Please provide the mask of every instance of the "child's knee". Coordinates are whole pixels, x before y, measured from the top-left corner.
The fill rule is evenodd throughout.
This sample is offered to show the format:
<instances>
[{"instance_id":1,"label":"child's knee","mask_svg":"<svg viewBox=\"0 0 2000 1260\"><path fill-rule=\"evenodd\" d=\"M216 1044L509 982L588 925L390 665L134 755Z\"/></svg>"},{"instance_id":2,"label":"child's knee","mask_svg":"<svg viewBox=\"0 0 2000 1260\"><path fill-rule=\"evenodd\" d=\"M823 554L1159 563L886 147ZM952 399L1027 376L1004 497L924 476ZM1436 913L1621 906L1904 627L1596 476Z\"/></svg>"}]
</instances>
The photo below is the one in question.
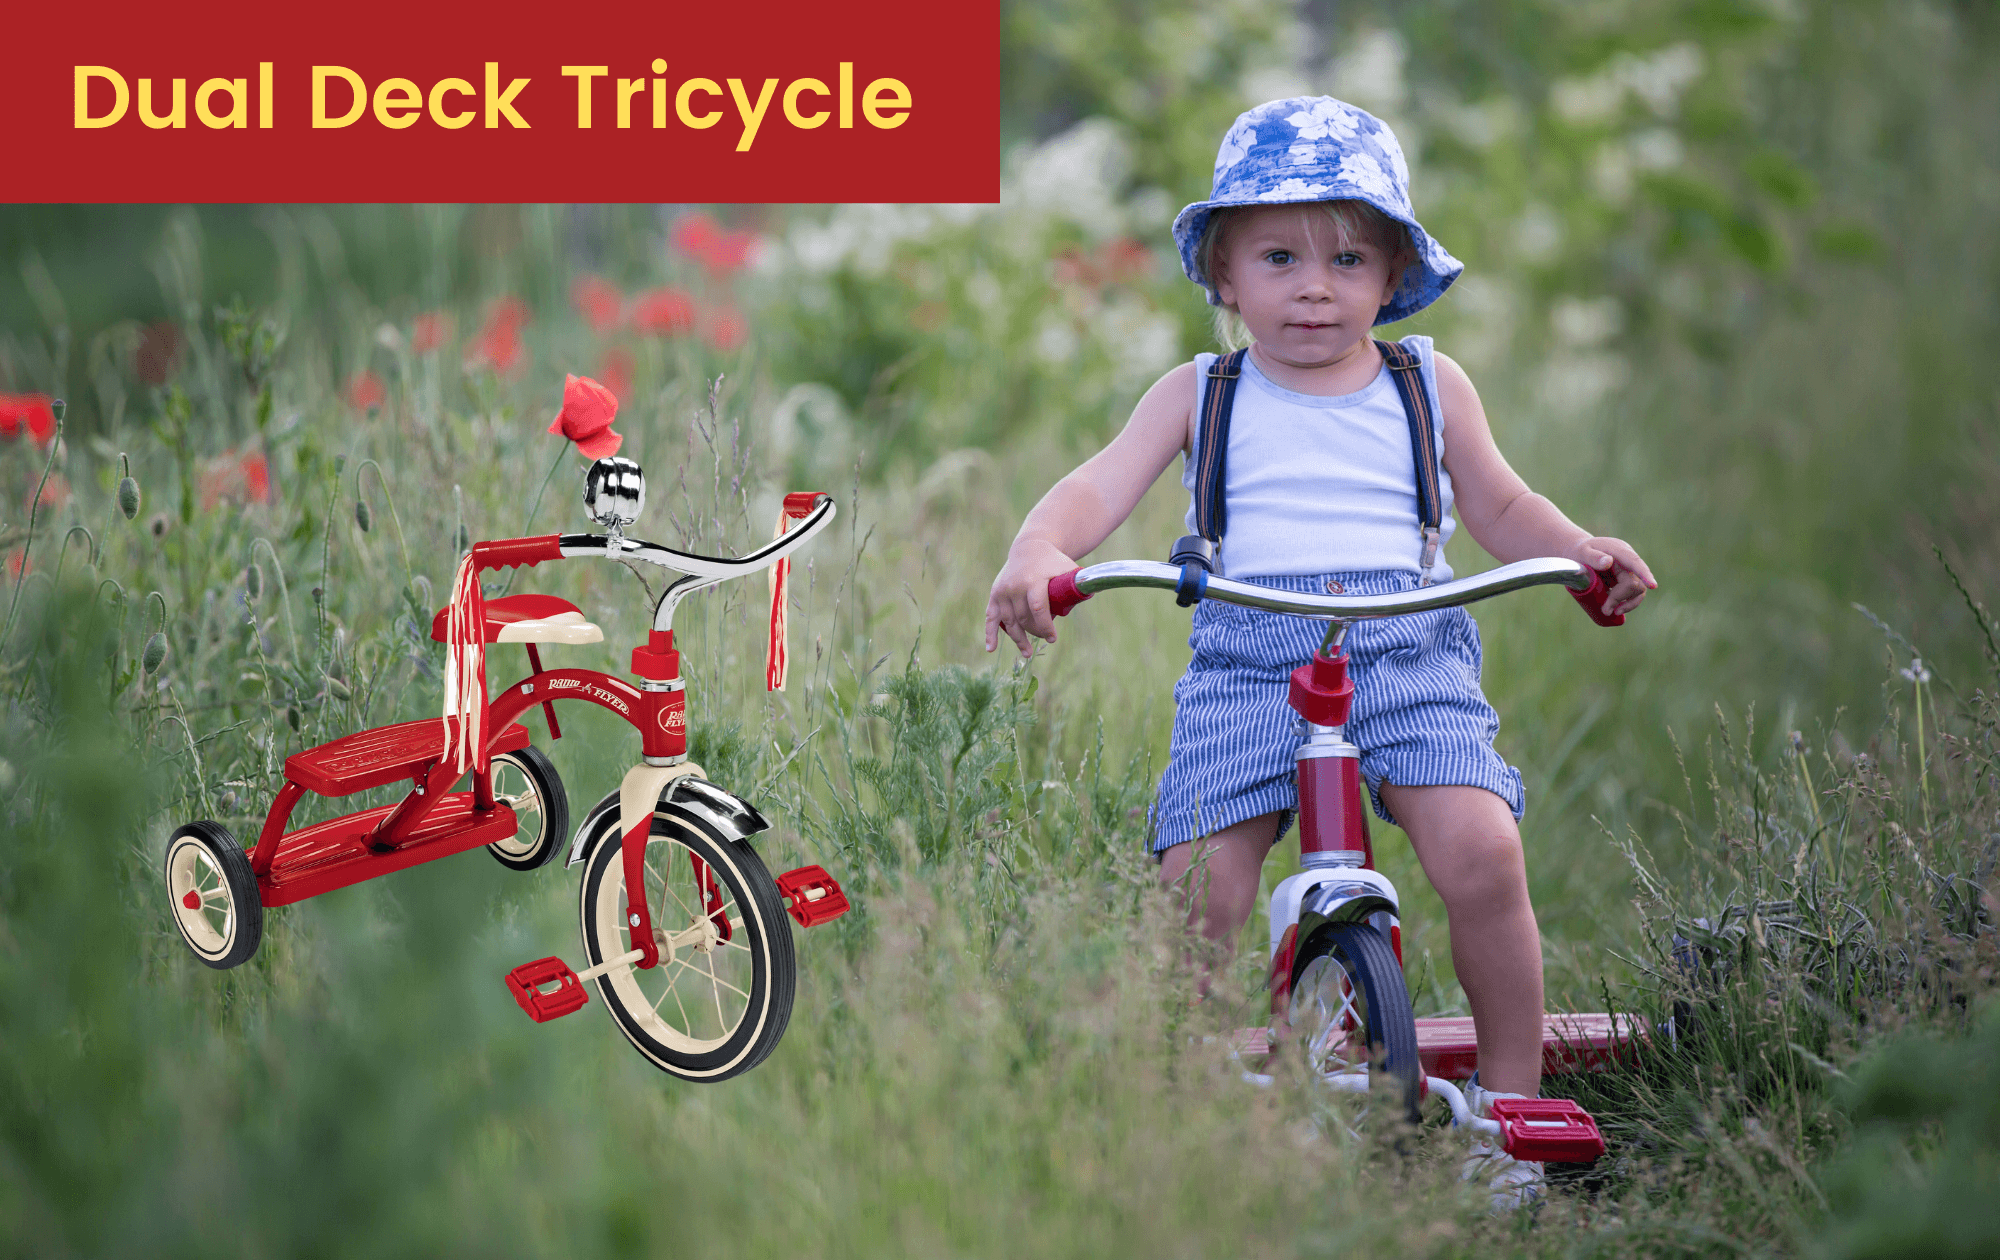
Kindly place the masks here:
<instances>
[{"instance_id":1,"label":"child's knee","mask_svg":"<svg viewBox=\"0 0 2000 1260\"><path fill-rule=\"evenodd\" d=\"M1471 909L1526 903L1528 898L1523 847L1517 831L1477 827L1458 834L1436 863L1426 863L1426 870L1448 911L1455 914Z\"/></svg>"}]
</instances>

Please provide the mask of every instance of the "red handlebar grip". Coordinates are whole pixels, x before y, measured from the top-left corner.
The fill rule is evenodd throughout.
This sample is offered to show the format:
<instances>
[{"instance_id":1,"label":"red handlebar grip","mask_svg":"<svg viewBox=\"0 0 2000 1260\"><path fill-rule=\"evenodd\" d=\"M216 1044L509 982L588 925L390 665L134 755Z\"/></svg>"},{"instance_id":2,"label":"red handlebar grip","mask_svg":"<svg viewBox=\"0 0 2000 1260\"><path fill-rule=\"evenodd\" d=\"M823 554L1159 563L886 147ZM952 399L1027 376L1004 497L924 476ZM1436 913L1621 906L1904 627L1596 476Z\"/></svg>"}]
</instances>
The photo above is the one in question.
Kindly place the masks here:
<instances>
[{"instance_id":1,"label":"red handlebar grip","mask_svg":"<svg viewBox=\"0 0 2000 1260\"><path fill-rule=\"evenodd\" d=\"M477 543L472 549L477 567L482 570L512 567L519 565L532 567L543 560L562 560L559 534L544 536L488 541Z\"/></svg>"},{"instance_id":2,"label":"red handlebar grip","mask_svg":"<svg viewBox=\"0 0 2000 1260\"><path fill-rule=\"evenodd\" d=\"M1048 588L1051 614L1058 617L1067 615L1075 607L1092 596L1081 592L1076 583L1076 575L1080 572L1079 568L1051 579Z\"/></svg>"},{"instance_id":3,"label":"red handlebar grip","mask_svg":"<svg viewBox=\"0 0 2000 1260\"><path fill-rule=\"evenodd\" d=\"M1623 614L1606 616L1602 611L1608 597L1609 589L1601 572L1591 569L1592 584L1584 591L1570 591L1571 595L1581 606L1594 622L1601 626L1613 627L1622 626L1626 620Z\"/></svg>"}]
</instances>

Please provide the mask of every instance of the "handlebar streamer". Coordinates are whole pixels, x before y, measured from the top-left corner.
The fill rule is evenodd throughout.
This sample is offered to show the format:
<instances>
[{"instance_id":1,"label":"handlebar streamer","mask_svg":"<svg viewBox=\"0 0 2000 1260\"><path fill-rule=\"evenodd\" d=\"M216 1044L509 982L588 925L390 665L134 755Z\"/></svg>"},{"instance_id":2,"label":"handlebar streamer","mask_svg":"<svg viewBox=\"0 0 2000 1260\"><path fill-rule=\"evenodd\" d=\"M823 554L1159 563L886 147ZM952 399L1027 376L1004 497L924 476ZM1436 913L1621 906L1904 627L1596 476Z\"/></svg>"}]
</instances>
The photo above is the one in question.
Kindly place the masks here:
<instances>
[{"instance_id":1,"label":"handlebar streamer","mask_svg":"<svg viewBox=\"0 0 2000 1260\"><path fill-rule=\"evenodd\" d=\"M462 774L469 766L476 772L486 768L485 733L488 701L485 662L485 611L483 595L478 576L481 566L477 555L470 551L462 559L454 580L447 616L447 664L444 682L444 755L455 757L455 766ZM458 717L455 746L452 717Z\"/></svg>"},{"instance_id":2,"label":"handlebar streamer","mask_svg":"<svg viewBox=\"0 0 2000 1260\"><path fill-rule=\"evenodd\" d=\"M785 691L788 668L787 633L787 608L790 559L780 558L769 570L771 599L769 634L767 642L767 691ZM823 492L796 492L786 494L773 537L782 538L792 524L809 516L821 498L826 497Z\"/></svg>"}]
</instances>

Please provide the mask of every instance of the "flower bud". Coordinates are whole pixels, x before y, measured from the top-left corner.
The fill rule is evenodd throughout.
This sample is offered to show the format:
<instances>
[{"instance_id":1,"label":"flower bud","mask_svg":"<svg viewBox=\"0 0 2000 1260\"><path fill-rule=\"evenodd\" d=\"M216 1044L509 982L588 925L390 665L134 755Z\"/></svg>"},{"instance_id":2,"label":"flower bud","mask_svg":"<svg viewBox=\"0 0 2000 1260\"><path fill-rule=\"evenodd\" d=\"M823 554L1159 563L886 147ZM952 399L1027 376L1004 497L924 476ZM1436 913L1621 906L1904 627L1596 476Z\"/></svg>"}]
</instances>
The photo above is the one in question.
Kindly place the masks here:
<instances>
[{"instance_id":1,"label":"flower bud","mask_svg":"<svg viewBox=\"0 0 2000 1260\"><path fill-rule=\"evenodd\" d=\"M261 597L264 581L263 572L260 565L253 561L247 568L244 575L244 581L246 596L249 601L254 602Z\"/></svg>"},{"instance_id":2,"label":"flower bud","mask_svg":"<svg viewBox=\"0 0 2000 1260\"><path fill-rule=\"evenodd\" d=\"M366 500L357 498L355 508L355 519L362 532L370 532L372 528L372 510Z\"/></svg>"},{"instance_id":3,"label":"flower bud","mask_svg":"<svg viewBox=\"0 0 2000 1260\"><path fill-rule=\"evenodd\" d=\"M170 521L166 513L157 513L149 519L148 530L155 538L163 537L168 531L170 527Z\"/></svg>"},{"instance_id":4,"label":"flower bud","mask_svg":"<svg viewBox=\"0 0 2000 1260\"><path fill-rule=\"evenodd\" d=\"M456 551L462 554L470 550L471 544L469 529L461 523L456 532Z\"/></svg>"},{"instance_id":5,"label":"flower bud","mask_svg":"<svg viewBox=\"0 0 2000 1260\"><path fill-rule=\"evenodd\" d=\"M128 474L119 481L117 488L117 500L120 511L128 521L135 519L141 505L141 493L137 480Z\"/></svg>"},{"instance_id":6,"label":"flower bud","mask_svg":"<svg viewBox=\"0 0 2000 1260\"><path fill-rule=\"evenodd\" d=\"M168 641L163 632L155 631L147 641L142 651L141 664L145 674L152 675L158 672L168 653Z\"/></svg>"},{"instance_id":7,"label":"flower bud","mask_svg":"<svg viewBox=\"0 0 2000 1260\"><path fill-rule=\"evenodd\" d=\"M301 717L299 709L295 706L288 706L285 712L287 724L292 731L297 732L301 727Z\"/></svg>"}]
</instances>

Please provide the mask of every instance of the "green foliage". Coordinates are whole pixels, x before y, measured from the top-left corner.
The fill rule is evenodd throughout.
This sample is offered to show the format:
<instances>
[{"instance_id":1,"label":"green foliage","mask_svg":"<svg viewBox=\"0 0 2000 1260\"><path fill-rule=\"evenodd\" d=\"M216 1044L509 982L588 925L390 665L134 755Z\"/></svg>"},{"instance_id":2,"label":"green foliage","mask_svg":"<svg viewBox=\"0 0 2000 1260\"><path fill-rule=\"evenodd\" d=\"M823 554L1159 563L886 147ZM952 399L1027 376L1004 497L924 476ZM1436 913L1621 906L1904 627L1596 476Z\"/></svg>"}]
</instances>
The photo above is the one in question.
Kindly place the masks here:
<instances>
[{"instance_id":1,"label":"green foliage","mask_svg":"<svg viewBox=\"0 0 2000 1260\"><path fill-rule=\"evenodd\" d=\"M1921 1256L1949 1260L1987 1255L2000 1231L2000 1205L1991 1193L2000 1176L2000 1007L1989 1004L1984 1017L1962 1035L1909 1034L1877 1049L1856 1067L1842 1092L1846 1111L1857 1128L1856 1140L1828 1172L1827 1192L1835 1207L1820 1239L1820 1254L1842 1258Z\"/></svg>"},{"instance_id":2,"label":"green foliage","mask_svg":"<svg viewBox=\"0 0 2000 1260\"><path fill-rule=\"evenodd\" d=\"M0 1251L39 1254L764 1254L1226 1254L1373 1249L1428 1255L1951 1252L1913 1213L1979 1224L1963 1177L1992 1175L1988 1083L1943 1097L1930 1082L1975 1078L1992 1036L1971 1014L1993 985L1994 624L1970 593L2000 589L1993 482L1995 21L1978 6L1687 2L1136 5L1025 1L1005 8L1008 159L1000 206L729 209L764 245L744 273L717 277L671 247L671 212L615 206L0 210L0 388L72 397L62 444L0 443L0 502L41 506L0 512L10 630L0 643ZM1257 945L1194 1007L1177 922L1143 847L1185 627L1164 601L1097 599L1027 669L993 669L973 646L989 580L1022 513L1210 333L1166 236L1173 208L1206 192L1216 139L1239 108L1293 90L1332 90L1389 117L1412 156L1419 214L1470 270L1415 326L1468 367L1509 460L1578 521L1637 543L1664 586L1623 632L1591 631L1562 598L1502 600L1480 613L1502 752L1529 776L1529 859L1554 1005L1619 1007L1656 1028L1632 1070L1561 1080L1604 1120L1616 1150L1529 1224L1491 1221L1456 1189L1457 1138L1438 1129L1378 1145L1297 1081L1249 1092L1216 1037L1261 1015ZM607 375L613 353L630 355L618 430L650 474L647 537L712 554L762 545L781 491L826 487L842 516L795 570L791 689L762 692L764 588L733 582L680 608L695 760L767 812L769 864L826 863L860 906L839 928L801 934L803 1003L777 1056L726 1090L668 1085L590 1012L538 1029L502 995L499 972L575 941L568 875L505 878L477 853L270 914L259 958L227 975L194 964L161 911L158 854L172 826L204 815L252 837L291 753L352 729L437 713L439 651L428 628L465 540L578 527L575 455L546 429L563 371ZM592 329L565 304L586 269L633 291L670 283L748 323L748 343ZM541 566L512 585L572 598L607 635L559 661L620 670L657 593L617 566ZM1377 850L1406 899L1405 946L1422 1011L1462 1014L1441 908L1393 831ZM609 791L633 755L628 731L585 709L551 748L578 805ZM1179 531L1185 496L1163 483L1100 554L1151 556ZM526 302L521 366L497 371L471 345L501 296ZM1665 732L1702 730L1716 704L1765 719L1717 725L1694 783ZM1908 631L1938 682L1918 683L1914 649L1851 614L1859 598ZM443 312L458 331L438 350L413 346L418 312ZM1929 561L1934 538L1964 581L1956 597ZM364 369L381 379L378 406L347 396ZM121 451L145 506L124 515ZM495 686L525 666L496 646Z\"/></svg>"}]
</instances>

